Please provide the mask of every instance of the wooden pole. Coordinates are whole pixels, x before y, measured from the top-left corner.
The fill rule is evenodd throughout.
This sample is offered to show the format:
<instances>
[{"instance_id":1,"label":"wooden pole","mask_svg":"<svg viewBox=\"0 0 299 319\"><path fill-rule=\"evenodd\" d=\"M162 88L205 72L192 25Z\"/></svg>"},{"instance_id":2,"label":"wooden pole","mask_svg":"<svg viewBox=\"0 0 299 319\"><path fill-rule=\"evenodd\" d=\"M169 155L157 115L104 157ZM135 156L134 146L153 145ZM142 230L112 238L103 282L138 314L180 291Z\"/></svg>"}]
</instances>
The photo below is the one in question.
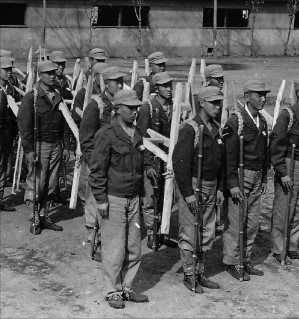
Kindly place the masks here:
<instances>
[{"instance_id":1,"label":"wooden pole","mask_svg":"<svg viewBox=\"0 0 299 319\"><path fill-rule=\"evenodd\" d=\"M46 32L46 0L43 0L43 43L42 41L43 45L43 48L45 48L45 44Z\"/></svg>"},{"instance_id":2,"label":"wooden pole","mask_svg":"<svg viewBox=\"0 0 299 319\"><path fill-rule=\"evenodd\" d=\"M217 58L217 0L214 0L214 4L213 19L213 57L216 58Z\"/></svg>"}]
</instances>

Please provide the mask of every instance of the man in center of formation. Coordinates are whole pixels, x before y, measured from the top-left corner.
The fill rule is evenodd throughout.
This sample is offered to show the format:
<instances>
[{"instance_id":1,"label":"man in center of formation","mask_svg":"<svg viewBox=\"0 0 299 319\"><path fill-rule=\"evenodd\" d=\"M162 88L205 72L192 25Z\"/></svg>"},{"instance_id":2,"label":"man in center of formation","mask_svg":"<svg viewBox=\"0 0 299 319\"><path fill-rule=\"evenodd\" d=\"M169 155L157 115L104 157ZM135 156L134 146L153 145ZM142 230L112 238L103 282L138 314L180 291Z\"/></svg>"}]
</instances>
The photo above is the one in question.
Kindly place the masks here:
<instances>
[{"instance_id":1,"label":"man in center of formation","mask_svg":"<svg viewBox=\"0 0 299 319\"><path fill-rule=\"evenodd\" d=\"M141 256L141 238L140 231L139 198L144 196L143 185L143 177L144 171L150 163L144 160L144 150L141 133L137 127L133 124L137 115L137 108L142 104L137 98L136 92L132 90L119 90L114 96L114 104L116 108L116 118L109 124L99 130L95 136L94 148L91 156L90 167L89 183L97 203L98 213L98 219L102 219L101 229L102 237L102 267L104 274L106 289L106 299L111 307L118 308L125 308L124 299L135 302L148 302L147 295L139 294L132 290L133 281L139 268Z\"/></svg>"},{"instance_id":2,"label":"man in center of formation","mask_svg":"<svg viewBox=\"0 0 299 319\"><path fill-rule=\"evenodd\" d=\"M187 121L182 127L179 133L178 141L175 147L173 155L173 167L178 188L179 200L179 244L184 273L184 284L189 290L193 290L195 285L195 293L203 293L202 286L212 289L219 289L219 284L207 278L204 270L207 252L211 249L215 236L216 208L216 204L221 204L223 200L221 163L223 156L223 147L219 131L219 126L215 120L220 110L220 104L223 99L223 95L218 87L207 87L199 90L199 97L200 105L198 114L191 121ZM195 196L195 192L198 170L199 138L199 129L200 125L204 125L202 150L203 154L202 167L202 178L200 192L202 207L200 213L202 216L202 225L199 230L199 238L202 238L201 247L201 253L197 256L198 264L196 265L197 271L197 277L194 284L193 271L193 267L195 267L192 256L195 249L194 244L194 211L199 209L197 200Z\"/></svg>"}]
</instances>

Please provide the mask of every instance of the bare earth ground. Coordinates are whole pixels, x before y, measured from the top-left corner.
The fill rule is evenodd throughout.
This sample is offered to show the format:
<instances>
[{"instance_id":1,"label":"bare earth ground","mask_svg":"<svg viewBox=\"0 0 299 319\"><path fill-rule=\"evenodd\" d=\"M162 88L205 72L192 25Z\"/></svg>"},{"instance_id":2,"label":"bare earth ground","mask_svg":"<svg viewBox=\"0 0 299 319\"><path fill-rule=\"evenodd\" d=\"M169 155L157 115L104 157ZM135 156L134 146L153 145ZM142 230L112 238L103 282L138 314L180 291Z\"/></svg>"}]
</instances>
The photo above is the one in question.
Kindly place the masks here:
<instances>
[{"instance_id":1,"label":"bare earth ground","mask_svg":"<svg viewBox=\"0 0 299 319\"><path fill-rule=\"evenodd\" d=\"M206 289L203 295L195 295L185 288L182 281L183 276L178 249L173 249L162 246L158 252L154 253L146 247L146 239L144 227L142 226L142 262L135 284L136 290L146 293L151 301L145 304L126 303L126 308L122 310L112 309L104 299L104 289L101 264L89 259L90 246L86 241L87 236L85 228L82 206L79 201L77 210L70 210L66 207L58 206L53 211L52 218L65 228L63 232L44 231L38 236L32 236L29 231L29 210L22 202L25 184L19 194L15 196L10 194L10 187L5 192L7 202L16 204L17 212L1 212L1 318L189 318L299 318L299 261L295 261L292 266L282 267L271 257L269 238L271 213L273 198L273 172L269 171L268 192L264 197L260 229L253 255L253 263L265 272L264 277L252 277L249 282L239 282L226 273L222 265L222 236L217 237L212 251L209 256L208 275L220 283L221 289L215 291ZM273 91L266 109L272 114L276 95L282 79L291 80L299 79L299 58L269 58L261 57L256 59L243 58L207 59L208 64L213 62L222 63L227 71L227 79L236 81L238 98L242 99L241 92L243 82L254 77L261 78L272 87ZM170 59L169 71L180 80L185 79L190 65L190 59ZM178 215L177 211L172 214L171 234L174 239L178 237L177 219ZM112 60L110 64L119 65L128 72L132 64L132 60ZM67 198L70 194L71 178L74 159L68 165L68 188L64 193ZM68 61L67 72L71 72L73 61ZM286 97L291 83L287 82ZM24 70L25 64L15 64Z\"/></svg>"}]
</instances>

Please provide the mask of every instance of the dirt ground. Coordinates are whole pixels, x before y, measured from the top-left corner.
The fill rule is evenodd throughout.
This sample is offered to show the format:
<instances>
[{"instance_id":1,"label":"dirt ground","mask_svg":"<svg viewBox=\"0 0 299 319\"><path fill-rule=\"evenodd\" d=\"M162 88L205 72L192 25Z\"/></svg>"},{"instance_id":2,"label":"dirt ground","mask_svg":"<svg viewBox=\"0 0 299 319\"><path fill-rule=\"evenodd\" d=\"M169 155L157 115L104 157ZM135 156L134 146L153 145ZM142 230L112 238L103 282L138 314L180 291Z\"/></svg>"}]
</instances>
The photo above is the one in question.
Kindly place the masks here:
<instances>
[{"instance_id":1,"label":"dirt ground","mask_svg":"<svg viewBox=\"0 0 299 319\"><path fill-rule=\"evenodd\" d=\"M294 261L292 266L283 267L275 261L271 254L269 241L271 213L273 198L273 174L272 169L269 173L267 194L263 197L263 205L259 231L252 260L254 264L266 273L263 277L251 277L251 281L241 283L231 277L224 269L222 262L222 236L218 236L208 258L208 275L222 286L219 290L206 289L204 294L196 295L186 289L183 284L183 275L178 249L169 248L162 246L158 252L154 253L146 247L147 237L142 225L142 260L135 284L136 290L149 296L150 302L143 304L126 303L125 309L117 310L110 307L104 300L104 288L101 264L90 259L90 245L86 243L87 235L84 225L84 219L82 205L79 199L77 209L71 210L64 206L58 206L52 210L52 219L65 228L63 232L44 231L38 236L32 236L29 230L30 211L23 203L25 184L21 184L21 191L16 195L11 195L11 188L6 188L5 193L7 202L16 205L17 212L1 212L1 318L289 318L299 318L299 261ZM269 58L261 57L256 59L244 58L228 58L216 60L207 59L208 64L215 62L223 64L227 74L227 80L234 80L237 88L238 98L242 99L242 83L253 78L261 78L273 88L266 109L272 114L277 93L282 79L287 80L286 93L286 103L291 80L299 80L299 58ZM185 80L192 59L170 59L168 69L178 80ZM178 211L172 213L171 228L171 237L178 239ZM72 180L72 170L74 163L74 158L67 164L68 178L68 188L64 193L65 197L69 197ZM132 64L132 60L111 60L110 64L119 65L128 72ZM67 71L71 73L72 61L67 63ZM23 71L26 65L16 63Z\"/></svg>"}]
</instances>

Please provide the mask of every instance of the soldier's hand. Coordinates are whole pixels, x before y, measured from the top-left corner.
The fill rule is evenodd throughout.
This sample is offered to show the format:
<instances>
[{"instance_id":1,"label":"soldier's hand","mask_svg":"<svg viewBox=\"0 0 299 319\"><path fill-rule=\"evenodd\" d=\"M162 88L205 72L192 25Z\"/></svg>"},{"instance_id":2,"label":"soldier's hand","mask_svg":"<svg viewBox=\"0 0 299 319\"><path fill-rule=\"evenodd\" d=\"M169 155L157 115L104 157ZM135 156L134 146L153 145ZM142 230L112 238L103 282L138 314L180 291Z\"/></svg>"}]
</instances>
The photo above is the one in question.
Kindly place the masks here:
<instances>
[{"instance_id":1,"label":"soldier's hand","mask_svg":"<svg viewBox=\"0 0 299 319\"><path fill-rule=\"evenodd\" d=\"M192 195L187 197L186 196L185 200L192 214L196 214L195 213L198 209L198 205L195 195Z\"/></svg>"},{"instance_id":2,"label":"soldier's hand","mask_svg":"<svg viewBox=\"0 0 299 319\"><path fill-rule=\"evenodd\" d=\"M239 187L232 187L234 188L230 189L230 192L233 200L240 202L244 200L244 197L242 193L241 192Z\"/></svg>"},{"instance_id":3,"label":"soldier's hand","mask_svg":"<svg viewBox=\"0 0 299 319\"><path fill-rule=\"evenodd\" d=\"M286 176L282 177L281 178L281 179L283 186L287 191L291 191L293 188L293 183L289 175Z\"/></svg>"},{"instance_id":4,"label":"soldier's hand","mask_svg":"<svg viewBox=\"0 0 299 319\"><path fill-rule=\"evenodd\" d=\"M157 174L154 168L150 168L148 169L147 169L146 173L149 179L152 179L156 184L157 180Z\"/></svg>"},{"instance_id":5,"label":"soldier's hand","mask_svg":"<svg viewBox=\"0 0 299 319\"><path fill-rule=\"evenodd\" d=\"M262 183L262 195L264 195L266 193L267 189L267 183Z\"/></svg>"},{"instance_id":6,"label":"soldier's hand","mask_svg":"<svg viewBox=\"0 0 299 319\"><path fill-rule=\"evenodd\" d=\"M97 204L97 209L101 217L104 217L108 215L108 205L110 204L106 203L103 203L105 204Z\"/></svg>"},{"instance_id":7,"label":"soldier's hand","mask_svg":"<svg viewBox=\"0 0 299 319\"><path fill-rule=\"evenodd\" d=\"M63 161L67 162L69 160L70 154L69 150L63 150Z\"/></svg>"},{"instance_id":8,"label":"soldier's hand","mask_svg":"<svg viewBox=\"0 0 299 319\"><path fill-rule=\"evenodd\" d=\"M26 154L26 158L27 162L31 165L34 165L35 161L35 159L34 152L30 152Z\"/></svg>"},{"instance_id":9,"label":"soldier's hand","mask_svg":"<svg viewBox=\"0 0 299 319\"><path fill-rule=\"evenodd\" d=\"M219 190L217 190L217 196L216 194L217 198L216 203L218 205L222 205L224 201L224 199L223 192Z\"/></svg>"}]
</instances>

